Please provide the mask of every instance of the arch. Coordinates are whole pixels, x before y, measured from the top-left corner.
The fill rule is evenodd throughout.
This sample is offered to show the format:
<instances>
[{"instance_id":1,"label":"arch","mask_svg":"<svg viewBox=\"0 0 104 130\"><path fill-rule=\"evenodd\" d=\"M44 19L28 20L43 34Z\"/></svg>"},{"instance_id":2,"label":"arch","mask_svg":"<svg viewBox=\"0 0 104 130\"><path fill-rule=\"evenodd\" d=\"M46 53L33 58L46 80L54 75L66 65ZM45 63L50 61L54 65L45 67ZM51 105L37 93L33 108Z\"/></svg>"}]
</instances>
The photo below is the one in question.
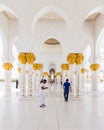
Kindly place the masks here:
<instances>
[{"instance_id":1,"label":"arch","mask_svg":"<svg viewBox=\"0 0 104 130\"><path fill-rule=\"evenodd\" d=\"M97 13L104 14L104 6L100 6L95 8L91 10L90 10L84 18L83 21L85 21L92 15Z\"/></svg>"},{"instance_id":2,"label":"arch","mask_svg":"<svg viewBox=\"0 0 104 130\"><path fill-rule=\"evenodd\" d=\"M51 63L50 63L48 67L49 69L50 79L50 83L54 83L55 81L55 74L56 70L56 66L53 62Z\"/></svg>"},{"instance_id":3,"label":"arch","mask_svg":"<svg viewBox=\"0 0 104 130\"><path fill-rule=\"evenodd\" d=\"M53 38L49 38L51 39L47 39L44 43L48 45L57 45L61 43L57 40Z\"/></svg>"},{"instance_id":4,"label":"arch","mask_svg":"<svg viewBox=\"0 0 104 130\"><path fill-rule=\"evenodd\" d=\"M42 43L40 49L40 54L44 48L44 47L47 48L47 49L52 45L46 44L45 43L46 41L50 39L54 39L58 41L57 42L60 44L54 45L52 46L56 48L54 50L58 48L60 48L56 51L59 51L56 53L60 52L62 56L63 52L63 47L59 40L55 39L57 38L52 37L48 38L50 37L46 38L40 43ZM51 47L50 49L52 49ZM44 45L45 45L46 46L44 46Z\"/></svg>"},{"instance_id":5,"label":"arch","mask_svg":"<svg viewBox=\"0 0 104 130\"><path fill-rule=\"evenodd\" d=\"M96 46L96 53L97 57L100 57L101 55L100 51L100 47L102 40L104 41L103 38L104 40L104 27L100 32L100 33L97 39Z\"/></svg>"},{"instance_id":6,"label":"arch","mask_svg":"<svg viewBox=\"0 0 104 130\"><path fill-rule=\"evenodd\" d=\"M15 12L7 6L3 4L0 4L0 12L4 12L2 11L9 12L11 14L20 22Z\"/></svg>"},{"instance_id":7,"label":"arch","mask_svg":"<svg viewBox=\"0 0 104 130\"><path fill-rule=\"evenodd\" d=\"M103 14L104 16L104 6L100 6L95 8L91 10L90 10L84 18L83 20L83 24L85 24L85 21L90 20L96 20L97 17L101 14ZM100 35L99 35L97 40L95 41L97 41L95 45L95 50L94 49L93 45L94 46L92 43L92 51L94 55L94 50L95 52L95 56L98 56L94 58L96 58L100 56L99 47L99 41L101 38L101 32ZM86 25L82 26L85 27L85 26ZM89 24L88 22L87 24ZM92 57L93 59L93 56Z\"/></svg>"},{"instance_id":8,"label":"arch","mask_svg":"<svg viewBox=\"0 0 104 130\"><path fill-rule=\"evenodd\" d=\"M55 69L53 68L52 67L49 71L49 73L54 73L55 75Z\"/></svg>"},{"instance_id":9,"label":"arch","mask_svg":"<svg viewBox=\"0 0 104 130\"><path fill-rule=\"evenodd\" d=\"M40 43L41 43L41 47L43 43L47 40L52 38L57 40L57 42L58 40L61 45L64 52L64 47L62 39L56 35L52 34L53 35L46 36L46 37L42 39Z\"/></svg>"},{"instance_id":10,"label":"arch","mask_svg":"<svg viewBox=\"0 0 104 130\"><path fill-rule=\"evenodd\" d=\"M14 23L13 21L13 26L15 22L15 26L12 27L14 28L10 28L14 30L16 29L16 30L13 34L10 40L11 40L10 43L12 40L16 40L15 39L20 28L19 29L20 22L15 12L7 6L3 4L0 4L0 12L4 14L7 18L7 19L11 18L9 19L15 19ZM6 35L5 34L5 30L1 25L0 29L0 33L2 36L4 48L5 48L3 53L3 57L4 63L6 61L7 63L7 59L6 58L8 54L7 55L8 50L7 52L8 46L8 40ZM9 43L10 47L11 49L11 46Z\"/></svg>"},{"instance_id":11,"label":"arch","mask_svg":"<svg viewBox=\"0 0 104 130\"><path fill-rule=\"evenodd\" d=\"M55 71L57 67L56 66L56 65L54 61L50 61L49 66L48 64L48 68L49 70L53 68Z\"/></svg>"},{"instance_id":12,"label":"arch","mask_svg":"<svg viewBox=\"0 0 104 130\"><path fill-rule=\"evenodd\" d=\"M59 7L54 5L49 5L51 6L47 6L43 8L37 13L33 19L32 26L32 34L34 31L35 25L39 18L45 14L51 12L52 12L62 17L66 22L69 28L71 28L71 24L68 17L64 11L60 8Z\"/></svg>"}]
</instances>

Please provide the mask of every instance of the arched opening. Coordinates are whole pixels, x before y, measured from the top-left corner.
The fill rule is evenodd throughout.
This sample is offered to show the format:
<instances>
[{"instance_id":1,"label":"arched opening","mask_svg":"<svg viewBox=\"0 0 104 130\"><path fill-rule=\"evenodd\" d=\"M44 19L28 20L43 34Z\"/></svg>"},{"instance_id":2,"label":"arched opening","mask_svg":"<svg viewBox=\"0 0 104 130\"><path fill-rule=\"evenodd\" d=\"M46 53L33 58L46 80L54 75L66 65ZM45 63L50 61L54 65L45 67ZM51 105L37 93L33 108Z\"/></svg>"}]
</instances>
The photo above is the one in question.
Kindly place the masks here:
<instances>
[{"instance_id":1,"label":"arched opening","mask_svg":"<svg viewBox=\"0 0 104 130\"><path fill-rule=\"evenodd\" d=\"M89 11L89 14L88 12L84 19L84 21L88 20L92 20L96 19L99 15L104 13L103 9L104 11L104 6L101 6L97 7Z\"/></svg>"},{"instance_id":2,"label":"arched opening","mask_svg":"<svg viewBox=\"0 0 104 130\"><path fill-rule=\"evenodd\" d=\"M63 50L65 49L65 45L69 44L69 36L71 32L71 25L68 17L64 11L60 8L56 6L52 5L51 6L47 6L39 10L37 14L35 16L32 23L33 23L32 26L32 30L34 41L35 42L39 44L34 44L34 45L36 48L40 46L44 41L50 38L54 38L59 40L60 41L62 46L63 46ZM65 37L62 37L63 36Z\"/></svg>"},{"instance_id":3,"label":"arched opening","mask_svg":"<svg viewBox=\"0 0 104 130\"><path fill-rule=\"evenodd\" d=\"M98 62L98 64L101 60L98 59L102 57L100 57L100 53L101 49L100 51L99 46L98 40L96 40L97 32L100 28L101 27L97 27L97 23L99 23L99 19L101 18L104 13L104 6L100 6L98 7L97 7L93 9L88 12L84 19L84 27L83 25L84 29L85 33L86 33L85 37L87 41L89 41L91 49L91 56L90 58L91 62ZM95 32L95 33L91 31L92 30L96 31ZM96 33L96 37L95 35ZM89 53L88 54L89 56Z\"/></svg>"},{"instance_id":4,"label":"arched opening","mask_svg":"<svg viewBox=\"0 0 104 130\"><path fill-rule=\"evenodd\" d=\"M35 16L33 20L32 27L32 32L34 32L34 29L37 22L40 18L43 19L49 19L50 20L55 19L53 20L57 19L58 20L59 19L63 20L64 19L66 21L69 28L71 27L71 25L67 15L66 15L64 11L57 6L53 5L52 5L45 7L40 10Z\"/></svg>"},{"instance_id":5,"label":"arched opening","mask_svg":"<svg viewBox=\"0 0 104 130\"><path fill-rule=\"evenodd\" d=\"M56 61L50 61L50 63L48 65L49 78L49 82L51 87L52 88L56 87L54 85L56 81L55 78L56 78L55 75L57 67L56 63L54 62Z\"/></svg>"},{"instance_id":6,"label":"arched opening","mask_svg":"<svg viewBox=\"0 0 104 130\"><path fill-rule=\"evenodd\" d=\"M104 27L98 37L97 42L96 50L98 58L99 57L104 58Z\"/></svg>"},{"instance_id":7,"label":"arched opening","mask_svg":"<svg viewBox=\"0 0 104 130\"><path fill-rule=\"evenodd\" d=\"M56 69L52 68L49 70L50 78L50 83L54 83L55 81L55 70Z\"/></svg>"},{"instance_id":8,"label":"arched opening","mask_svg":"<svg viewBox=\"0 0 104 130\"><path fill-rule=\"evenodd\" d=\"M101 66L102 67L100 68L104 70L104 28L103 28L100 33L97 40L96 46L96 50L97 58L99 59L97 59Z\"/></svg>"},{"instance_id":9,"label":"arched opening","mask_svg":"<svg viewBox=\"0 0 104 130\"><path fill-rule=\"evenodd\" d=\"M41 47L40 49L40 53L43 54L48 54L48 57L50 55L51 56L55 56L55 54L62 55L63 53L63 51L61 43L57 40L53 38L50 38L45 41L44 42Z\"/></svg>"},{"instance_id":10,"label":"arched opening","mask_svg":"<svg viewBox=\"0 0 104 130\"><path fill-rule=\"evenodd\" d=\"M50 38L46 40L45 40L41 46L38 55L39 53L38 57L38 61L41 56L41 62L48 65L53 64L55 64L57 66L59 64L60 64L63 54L63 50L62 46L60 42L54 38ZM49 71L48 69L47 71Z\"/></svg>"}]
</instances>

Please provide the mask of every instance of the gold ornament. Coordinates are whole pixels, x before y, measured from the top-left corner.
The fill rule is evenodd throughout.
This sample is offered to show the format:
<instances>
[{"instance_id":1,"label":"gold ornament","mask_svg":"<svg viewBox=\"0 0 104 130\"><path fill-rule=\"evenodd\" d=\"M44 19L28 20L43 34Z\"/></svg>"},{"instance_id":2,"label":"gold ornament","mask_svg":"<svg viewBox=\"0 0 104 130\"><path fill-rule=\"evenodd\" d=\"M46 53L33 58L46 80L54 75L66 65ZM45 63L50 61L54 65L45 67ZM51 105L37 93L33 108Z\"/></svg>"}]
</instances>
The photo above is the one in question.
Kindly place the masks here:
<instances>
[{"instance_id":1,"label":"gold ornament","mask_svg":"<svg viewBox=\"0 0 104 130\"><path fill-rule=\"evenodd\" d=\"M100 64L94 63L95 64L91 64L90 67L90 68L92 71L96 71L100 68Z\"/></svg>"},{"instance_id":2,"label":"gold ornament","mask_svg":"<svg viewBox=\"0 0 104 130\"><path fill-rule=\"evenodd\" d=\"M43 75L45 76L49 76L48 72L44 72Z\"/></svg>"},{"instance_id":3,"label":"gold ornament","mask_svg":"<svg viewBox=\"0 0 104 130\"><path fill-rule=\"evenodd\" d=\"M42 66L44 65L36 63L34 64L33 65L33 69L36 70L40 70L44 67Z\"/></svg>"},{"instance_id":4,"label":"gold ornament","mask_svg":"<svg viewBox=\"0 0 104 130\"><path fill-rule=\"evenodd\" d=\"M18 58L21 63L22 64L26 64L27 60L26 57L26 53L23 53L23 52L19 54Z\"/></svg>"},{"instance_id":5,"label":"gold ornament","mask_svg":"<svg viewBox=\"0 0 104 130\"><path fill-rule=\"evenodd\" d=\"M21 68L18 68L18 72L20 73L21 72Z\"/></svg>"},{"instance_id":6,"label":"gold ornament","mask_svg":"<svg viewBox=\"0 0 104 130\"><path fill-rule=\"evenodd\" d=\"M69 70L69 64L61 64L61 69L64 70Z\"/></svg>"},{"instance_id":7,"label":"gold ornament","mask_svg":"<svg viewBox=\"0 0 104 130\"><path fill-rule=\"evenodd\" d=\"M29 64L33 64L33 63L36 59L35 55L34 54L30 52L31 53L27 53L26 55L27 63Z\"/></svg>"},{"instance_id":8,"label":"gold ornament","mask_svg":"<svg viewBox=\"0 0 104 130\"><path fill-rule=\"evenodd\" d=\"M37 69L37 70L41 70L43 67L43 65L42 64L38 64Z\"/></svg>"},{"instance_id":9,"label":"gold ornament","mask_svg":"<svg viewBox=\"0 0 104 130\"><path fill-rule=\"evenodd\" d=\"M84 58L83 54L79 53L76 53L76 64L78 65L82 64L82 63L84 59Z\"/></svg>"},{"instance_id":10,"label":"gold ornament","mask_svg":"<svg viewBox=\"0 0 104 130\"><path fill-rule=\"evenodd\" d=\"M25 72L27 75L29 73L27 69Z\"/></svg>"},{"instance_id":11,"label":"gold ornament","mask_svg":"<svg viewBox=\"0 0 104 130\"><path fill-rule=\"evenodd\" d=\"M12 70L13 66L12 63L4 63L3 66L4 69L7 70Z\"/></svg>"},{"instance_id":12,"label":"gold ornament","mask_svg":"<svg viewBox=\"0 0 104 130\"><path fill-rule=\"evenodd\" d=\"M84 68L82 68L81 71L81 73L86 73L86 69Z\"/></svg>"},{"instance_id":13,"label":"gold ornament","mask_svg":"<svg viewBox=\"0 0 104 130\"><path fill-rule=\"evenodd\" d=\"M67 62L68 60L69 64L75 64L75 62L78 66L79 65L83 62L84 58L83 54L81 53L69 53L67 57Z\"/></svg>"},{"instance_id":14,"label":"gold ornament","mask_svg":"<svg viewBox=\"0 0 104 130\"><path fill-rule=\"evenodd\" d=\"M61 72L57 72L56 75L57 76L61 76Z\"/></svg>"},{"instance_id":15,"label":"gold ornament","mask_svg":"<svg viewBox=\"0 0 104 130\"><path fill-rule=\"evenodd\" d=\"M36 70L37 70L37 64L33 64L33 69Z\"/></svg>"},{"instance_id":16,"label":"gold ornament","mask_svg":"<svg viewBox=\"0 0 104 130\"><path fill-rule=\"evenodd\" d=\"M36 59L35 55L31 52L29 53L25 53L23 52L19 54L18 58L21 63L22 64L26 64L26 61L28 64L32 64Z\"/></svg>"},{"instance_id":17,"label":"gold ornament","mask_svg":"<svg viewBox=\"0 0 104 130\"><path fill-rule=\"evenodd\" d=\"M67 57L67 62L68 60L69 64L74 64L76 60L76 56L75 53L69 53Z\"/></svg>"}]
</instances>

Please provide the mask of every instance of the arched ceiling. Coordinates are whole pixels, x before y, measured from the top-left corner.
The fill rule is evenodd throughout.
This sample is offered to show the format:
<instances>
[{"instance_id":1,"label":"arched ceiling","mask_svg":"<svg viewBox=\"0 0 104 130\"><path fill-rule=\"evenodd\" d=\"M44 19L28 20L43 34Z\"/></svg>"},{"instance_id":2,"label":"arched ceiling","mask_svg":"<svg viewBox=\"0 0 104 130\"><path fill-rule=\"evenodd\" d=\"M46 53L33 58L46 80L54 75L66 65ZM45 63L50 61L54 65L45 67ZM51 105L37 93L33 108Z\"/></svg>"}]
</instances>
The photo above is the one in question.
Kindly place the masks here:
<instances>
[{"instance_id":1,"label":"arched ceiling","mask_svg":"<svg viewBox=\"0 0 104 130\"><path fill-rule=\"evenodd\" d=\"M63 17L57 14L52 12L49 12L40 17L40 19L47 19L52 20L50 19L54 20L52 19L57 20L57 19L60 20L65 19Z\"/></svg>"},{"instance_id":2,"label":"arched ceiling","mask_svg":"<svg viewBox=\"0 0 104 130\"><path fill-rule=\"evenodd\" d=\"M63 54L63 50L62 46L59 41L53 38L48 38L50 39L45 40L40 49L40 53L44 54L53 55L57 54L62 55Z\"/></svg>"},{"instance_id":3,"label":"arched ceiling","mask_svg":"<svg viewBox=\"0 0 104 130\"><path fill-rule=\"evenodd\" d=\"M9 12L3 11L2 13L9 19L17 19L17 17L13 15L13 14Z\"/></svg>"},{"instance_id":4,"label":"arched ceiling","mask_svg":"<svg viewBox=\"0 0 104 130\"><path fill-rule=\"evenodd\" d=\"M56 19L65 20L65 21L67 24L69 28L71 28L71 24L68 17L64 11L60 8L59 7L54 5L49 5L51 6L47 6L41 9L35 16L32 23L32 32L34 32L34 29L36 24L39 19L49 19L47 20L51 19L49 20L53 19Z\"/></svg>"},{"instance_id":5,"label":"arched ceiling","mask_svg":"<svg viewBox=\"0 0 104 130\"><path fill-rule=\"evenodd\" d=\"M100 14L104 14L104 6L101 6L97 7L93 9L88 12L84 19L84 21L89 20L96 20L96 19Z\"/></svg>"},{"instance_id":6,"label":"arched ceiling","mask_svg":"<svg viewBox=\"0 0 104 130\"><path fill-rule=\"evenodd\" d=\"M101 13L93 13L95 14L90 14L92 15L88 16L86 20L96 20Z\"/></svg>"},{"instance_id":7,"label":"arched ceiling","mask_svg":"<svg viewBox=\"0 0 104 130\"><path fill-rule=\"evenodd\" d=\"M1 12L9 19L17 19L19 21L18 17L17 16L12 9L11 9L7 6L3 4L0 4L0 12Z\"/></svg>"},{"instance_id":8,"label":"arched ceiling","mask_svg":"<svg viewBox=\"0 0 104 130\"><path fill-rule=\"evenodd\" d=\"M56 45L60 44L60 42L53 38L51 38L47 40L43 43L45 44L52 45Z\"/></svg>"}]
</instances>

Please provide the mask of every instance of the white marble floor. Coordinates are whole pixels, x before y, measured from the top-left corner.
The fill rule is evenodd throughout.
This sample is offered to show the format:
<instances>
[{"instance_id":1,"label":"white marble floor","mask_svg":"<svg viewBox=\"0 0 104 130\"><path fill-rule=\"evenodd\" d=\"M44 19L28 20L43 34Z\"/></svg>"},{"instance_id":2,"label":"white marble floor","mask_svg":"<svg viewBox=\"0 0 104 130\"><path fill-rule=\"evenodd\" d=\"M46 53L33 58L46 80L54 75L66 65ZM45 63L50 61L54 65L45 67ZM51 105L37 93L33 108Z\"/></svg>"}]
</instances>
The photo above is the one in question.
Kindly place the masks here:
<instances>
[{"instance_id":1,"label":"white marble floor","mask_svg":"<svg viewBox=\"0 0 104 130\"><path fill-rule=\"evenodd\" d=\"M0 130L104 130L104 98L103 94L98 96L94 96L88 95L84 96L81 100L74 101L70 100L68 102L64 102L63 98L52 98L46 97L46 105L48 105L44 108L40 108L39 105L39 99L36 95L31 99L26 101L22 101L18 99L18 95L16 91L15 92L13 88L13 91L8 93L3 93L2 89L1 91L0 89Z\"/></svg>"}]
</instances>

